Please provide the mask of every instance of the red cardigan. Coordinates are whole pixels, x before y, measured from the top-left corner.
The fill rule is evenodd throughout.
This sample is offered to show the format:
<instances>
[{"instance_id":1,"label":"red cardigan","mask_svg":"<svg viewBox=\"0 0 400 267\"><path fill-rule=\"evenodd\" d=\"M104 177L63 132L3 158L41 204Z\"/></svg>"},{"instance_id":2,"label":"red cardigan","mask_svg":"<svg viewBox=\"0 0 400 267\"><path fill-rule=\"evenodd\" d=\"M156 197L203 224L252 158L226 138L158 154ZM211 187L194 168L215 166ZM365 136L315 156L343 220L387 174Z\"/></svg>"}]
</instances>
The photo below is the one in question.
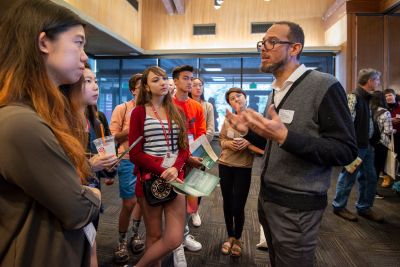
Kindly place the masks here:
<instances>
[{"instance_id":1,"label":"red cardigan","mask_svg":"<svg viewBox=\"0 0 400 267\"><path fill-rule=\"evenodd\" d=\"M141 138L143 139L129 152L131 162L135 163L134 173L137 177L136 186L136 196L143 196L142 185L140 181L141 176L141 172L146 173L150 173L160 174L167 169L161 167L163 157L159 157L147 154L143 150L143 146L145 142L145 138ZM146 115L145 107L143 105L135 107L131 114L129 132L129 146L140 136L144 136L144 123ZM190 153L188 148L184 149L179 149L178 155L176 160L173 166L177 169L179 173L179 177L183 178L183 168L185 163L188 158Z\"/></svg>"}]
</instances>

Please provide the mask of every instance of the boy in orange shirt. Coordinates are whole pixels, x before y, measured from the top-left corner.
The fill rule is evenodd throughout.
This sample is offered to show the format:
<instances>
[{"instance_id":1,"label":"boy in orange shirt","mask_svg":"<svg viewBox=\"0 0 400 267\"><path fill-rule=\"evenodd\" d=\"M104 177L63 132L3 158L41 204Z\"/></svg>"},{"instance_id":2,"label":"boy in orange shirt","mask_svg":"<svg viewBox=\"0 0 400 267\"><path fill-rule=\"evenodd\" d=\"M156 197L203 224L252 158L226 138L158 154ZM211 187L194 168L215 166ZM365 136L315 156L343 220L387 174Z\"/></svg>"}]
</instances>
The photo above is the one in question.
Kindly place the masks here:
<instances>
[{"instance_id":1,"label":"boy in orange shirt","mask_svg":"<svg viewBox=\"0 0 400 267\"><path fill-rule=\"evenodd\" d=\"M206 123L202 106L197 102L189 97L188 93L192 91L193 67L188 65L182 65L184 66L179 66L174 69L172 75L177 90L173 99L175 104L181 108L186 117L186 122L189 144L202 135L206 133ZM174 266L185 267L186 265L186 260L183 247L185 247L191 251L198 251L202 249L202 244L195 240L193 236L189 234L188 222L191 215L187 214L186 225L185 227L183 244L174 251ZM200 167L202 164L198 157L190 157L188 161L191 166L196 167Z\"/></svg>"}]
</instances>

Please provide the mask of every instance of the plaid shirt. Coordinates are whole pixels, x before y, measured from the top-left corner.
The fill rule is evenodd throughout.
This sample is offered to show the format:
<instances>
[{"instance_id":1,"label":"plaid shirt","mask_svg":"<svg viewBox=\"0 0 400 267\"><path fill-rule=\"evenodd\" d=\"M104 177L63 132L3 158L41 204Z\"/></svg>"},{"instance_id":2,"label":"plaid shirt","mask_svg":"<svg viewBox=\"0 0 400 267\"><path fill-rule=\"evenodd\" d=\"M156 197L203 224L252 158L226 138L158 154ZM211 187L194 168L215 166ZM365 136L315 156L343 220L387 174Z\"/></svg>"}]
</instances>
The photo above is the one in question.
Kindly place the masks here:
<instances>
[{"instance_id":1,"label":"plaid shirt","mask_svg":"<svg viewBox=\"0 0 400 267\"><path fill-rule=\"evenodd\" d=\"M380 143L384 145L389 148L390 140L391 140L391 136L393 132L393 127L391 119L391 115L389 111L386 111L378 116L377 121L377 122L381 135ZM376 110L379 111L384 109L380 107Z\"/></svg>"}]
</instances>

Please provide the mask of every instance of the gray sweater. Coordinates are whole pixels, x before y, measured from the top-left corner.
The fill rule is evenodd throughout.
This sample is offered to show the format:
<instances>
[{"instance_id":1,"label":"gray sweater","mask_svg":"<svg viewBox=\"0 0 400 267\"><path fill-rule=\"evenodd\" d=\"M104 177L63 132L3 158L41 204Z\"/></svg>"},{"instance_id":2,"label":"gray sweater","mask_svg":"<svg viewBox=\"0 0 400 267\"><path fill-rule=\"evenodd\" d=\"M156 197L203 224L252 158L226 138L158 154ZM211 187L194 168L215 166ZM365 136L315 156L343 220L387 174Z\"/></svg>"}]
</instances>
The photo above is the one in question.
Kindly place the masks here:
<instances>
[{"instance_id":1,"label":"gray sweater","mask_svg":"<svg viewBox=\"0 0 400 267\"><path fill-rule=\"evenodd\" d=\"M343 166L353 161L357 155L357 150L355 139L354 128L348 107L344 89L333 76L315 71L311 71L302 75L292 86L287 95L277 108L277 110L281 109L294 111L292 123L286 124L288 131L288 137L280 147L276 142L268 141L251 132L245 137L251 142L266 150L261 178L260 198L287 207L302 210L312 210L325 208L327 202L326 195L330 182L332 166ZM267 107L271 104L272 98L271 96Z\"/></svg>"}]
</instances>

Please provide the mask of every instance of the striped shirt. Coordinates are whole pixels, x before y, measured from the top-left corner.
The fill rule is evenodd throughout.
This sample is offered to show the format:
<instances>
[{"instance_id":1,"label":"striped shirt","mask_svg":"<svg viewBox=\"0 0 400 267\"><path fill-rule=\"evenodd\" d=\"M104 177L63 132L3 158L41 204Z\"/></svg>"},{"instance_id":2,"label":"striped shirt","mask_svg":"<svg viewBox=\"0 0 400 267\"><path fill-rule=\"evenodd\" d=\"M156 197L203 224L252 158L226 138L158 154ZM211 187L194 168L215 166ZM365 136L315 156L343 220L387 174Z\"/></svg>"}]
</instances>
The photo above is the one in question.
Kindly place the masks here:
<instances>
[{"instance_id":1,"label":"striped shirt","mask_svg":"<svg viewBox=\"0 0 400 267\"><path fill-rule=\"evenodd\" d=\"M169 146L167 149L167 143L165 139L164 132L159 120L149 116L150 115L146 115L144 126L144 135L145 143L144 141L143 151L148 154L155 156L164 156L168 151L172 152L171 141L171 134L169 131L168 120L162 120L163 125L167 135L168 135ZM177 145L178 139L179 129L177 123L172 123L173 131L173 141L175 153L178 149Z\"/></svg>"}]
</instances>

